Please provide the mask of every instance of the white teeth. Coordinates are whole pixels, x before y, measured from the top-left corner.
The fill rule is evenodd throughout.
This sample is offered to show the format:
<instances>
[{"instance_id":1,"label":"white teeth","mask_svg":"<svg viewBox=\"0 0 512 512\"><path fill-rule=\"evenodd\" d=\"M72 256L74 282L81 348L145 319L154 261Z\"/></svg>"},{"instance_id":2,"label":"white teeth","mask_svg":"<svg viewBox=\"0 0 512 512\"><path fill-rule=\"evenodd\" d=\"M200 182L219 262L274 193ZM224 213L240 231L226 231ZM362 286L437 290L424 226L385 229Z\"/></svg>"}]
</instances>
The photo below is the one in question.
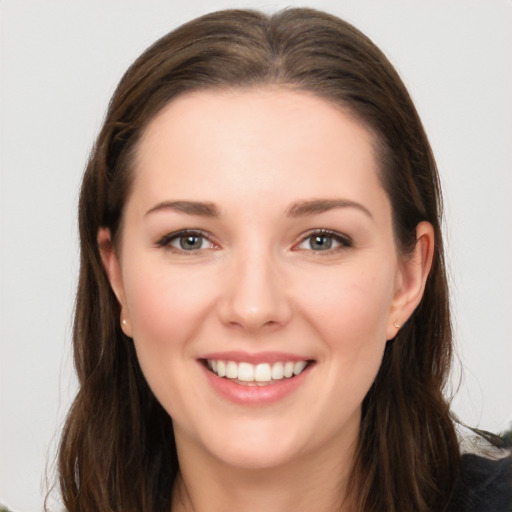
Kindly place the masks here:
<instances>
[{"instance_id":1,"label":"white teeth","mask_svg":"<svg viewBox=\"0 0 512 512\"><path fill-rule=\"evenodd\" d=\"M233 361L229 361L226 365L226 377L230 378L235 379L237 378L238 372L237 364Z\"/></svg>"},{"instance_id":2,"label":"white teeth","mask_svg":"<svg viewBox=\"0 0 512 512\"><path fill-rule=\"evenodd\" d=\"M271 370L271 375L272 379L277 380L281 380L284 376L284 367L283 363L279 362L278 362L274 364L273 363Z\"/></svg>"},{"instance_id":3,"label":"white teeth","mask_svg":"<svg viewBox=\"0 0 512 512\"><path fill-rule=\"evenodd\" d=\"M224 377L245 382L259 382L263 383L292 377L300 374L307 367L307 360L294 362L290 361L271 363L261 363L254 365L247 362L243 362L237 363L233 361L213 360L207 360L207 365L212 371L220 377Z\"/></svg>"},{"instance_id":4,"label":"white teeth","mask_svg":"<svg viewBox=\"0 0 512 512\"><path fill-rule=\"evenodd\" d=\"M271 369L269 364L267 363L262 363L264 364L259 364L255 367L254 376L254 380L260 382L269 382L271 379Z\"/></svg>"},{"instance_id":5,"label":"white teeth","mask_svg":"<svg viewBox=\"0 0 512 512\"><path fill-rule=\"evenodd\" d=\"M286 362L284 366L284 375L287 379L288 378L292 377L294 368L294 363L292 362Z\"/></svg>"},{"instance_id":6,"label":"white teeth","mask_svg":"<svg viewBox=\"0 0 512 512\"><path fill-rule=\"evenodd\" d=\"M298 375L303 371L306 366L306 361L299 361L294 364L294 368L293 371L294 375Z\"/></svg>"},{"instance_id":7,"label":"white teeth","mask_svg":"<svg viewBox=\"0 0 512 512\"><path fill-rule=\"evenodd\" d=\"M226 366L224 362L219 360L217 363L217 373L219 377L223 377L226 376Z\"/></svg>"},{"instance_id":8,"label":"white teeth","mask_svg":"<svg viewBox=\"0 0 512 512\"><path fill-rule=\"evenodd\" d=\"M254 381L254 366L249 363L241 362L243 363L239 363L238 368L238 380L249 382Z\"/></svg>"}]
</instances>

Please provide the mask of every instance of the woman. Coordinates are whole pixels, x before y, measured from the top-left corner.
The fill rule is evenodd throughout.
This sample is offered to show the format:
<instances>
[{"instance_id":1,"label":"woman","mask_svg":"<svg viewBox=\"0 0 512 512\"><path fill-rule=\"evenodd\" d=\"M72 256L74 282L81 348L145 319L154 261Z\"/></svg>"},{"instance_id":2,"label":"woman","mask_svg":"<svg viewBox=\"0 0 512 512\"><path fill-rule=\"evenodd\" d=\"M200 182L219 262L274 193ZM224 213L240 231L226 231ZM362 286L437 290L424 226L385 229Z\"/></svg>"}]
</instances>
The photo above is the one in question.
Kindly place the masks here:
<instances>
[{"instance_id":1,"label":"woman","mask_svg":"<svg viewBox=\"0 0 512 512\"><path fill-rule=\"evenodd\" d=\"M79 217L82 253L74 336L75 362L81 386L64 430L60 454L60 485L67 510L195 510L440 511L492 505L508 469L502 461L491 464L492 485L469 500L465 488L476 472L464 463L443 389L451 361L451 329L440 225L441 196L434 159L417 113L399 77L381 52L360 32L337 18L313 10L293 9L268 17L253 11L223 11L194 20L156 42L128 69L113 97L83 180Z\"/></svg>"}]
</instances>

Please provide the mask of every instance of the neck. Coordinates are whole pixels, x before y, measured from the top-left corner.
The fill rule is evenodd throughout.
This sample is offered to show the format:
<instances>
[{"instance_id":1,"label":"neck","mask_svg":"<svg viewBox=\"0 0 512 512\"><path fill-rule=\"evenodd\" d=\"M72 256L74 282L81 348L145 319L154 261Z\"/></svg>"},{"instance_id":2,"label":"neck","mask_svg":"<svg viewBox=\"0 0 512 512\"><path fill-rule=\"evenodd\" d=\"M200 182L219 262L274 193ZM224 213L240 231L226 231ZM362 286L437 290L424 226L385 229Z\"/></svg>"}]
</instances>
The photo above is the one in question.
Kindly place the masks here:
<instances>
[{"instance_id":1,"label":"neck","mask_svg":"<svg viewBox=\"0 0 512 512\"><path fill-rule=\"evenodd\" d=\"M186 457L180 457L180 471L173 494L173 512L223 512L227 510L235 510L239 512L281 512L293 510L295 512L349 512L353 510L346 496L347 482L352 466L354 447L352 446L343 453L337 452L337 457L333 458L331 446L312 455L303 456L276 467L260 469L232 467L210 456L188 453Z\"/></svg>"}]
</instances>

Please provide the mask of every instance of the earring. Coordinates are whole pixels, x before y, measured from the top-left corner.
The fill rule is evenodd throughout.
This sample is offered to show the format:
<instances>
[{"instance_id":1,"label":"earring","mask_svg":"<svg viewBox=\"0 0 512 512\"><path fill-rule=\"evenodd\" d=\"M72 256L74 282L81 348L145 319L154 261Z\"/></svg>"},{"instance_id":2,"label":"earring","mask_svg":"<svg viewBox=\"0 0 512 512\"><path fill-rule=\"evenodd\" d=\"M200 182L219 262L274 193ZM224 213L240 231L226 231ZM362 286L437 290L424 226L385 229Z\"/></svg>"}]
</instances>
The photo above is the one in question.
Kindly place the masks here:
<instances>
[{"instance_id":1,"label":"earring","mask_svg":"<svg viewBox=\"0 0 512 512\"><path fill-rule=\"evenodd\" d=\"M393 325L397 330L401 330L400 329L402 326L397 322L399 321L395 321L394 320Z\"/></svg>"},{"instance_id":2,"label":"earring","mask_svg":"<svg viewBox=\"0 0 512 512\"><path fill-rule=\"evenodd\" d=\"M126 327L127 323L126 319L122 319L122 320L121 322L124 327L125 325Z\"/></svg>"}]
</instances>

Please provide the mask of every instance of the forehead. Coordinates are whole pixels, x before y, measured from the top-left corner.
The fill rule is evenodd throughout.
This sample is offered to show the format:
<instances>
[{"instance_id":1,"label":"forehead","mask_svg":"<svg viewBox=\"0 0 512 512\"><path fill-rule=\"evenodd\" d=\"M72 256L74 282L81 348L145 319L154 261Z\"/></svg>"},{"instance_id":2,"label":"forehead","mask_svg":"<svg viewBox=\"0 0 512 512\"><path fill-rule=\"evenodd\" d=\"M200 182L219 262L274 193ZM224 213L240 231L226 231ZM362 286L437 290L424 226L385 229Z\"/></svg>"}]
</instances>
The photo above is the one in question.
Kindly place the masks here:
<instances>
[{"instance_id":1,"label":"forehead","mask_svg":"<svg viewBox=\"0 0 512 512\"><path fill-rule=\"evenodd\" d=\"M144 146L155 143L155 138L162 136L162 130L166 130L168 135L181 136L193 135L195 139L205 133L202 128L208 129L212 123L221 122L215 126L216 130L207 133L207 137L212 140L230 127L239 128L240 137L249 130L255 130L261 124L277 129L293 125L296 130L287 132L287 138L293 143L292 135L301 135L299 128L307 131L309 136L319 135L324 137L328 134L337 139L345 134L340 133L340 120L343 119L349 130L363 136L372 147L378 147L374 142L377 138L348 106L340 105L307 91L303 91L282 86L270 85L237 89L229 88L217 88L190 92L181 95L169 102L148 124L142 135L138 147L140 155Z\"/></svg>"},{"instance_id":2,"label":"forehead","mask_svg":"<svg viewBox=\"0 0 512 512\"><path fill-rule=\"evenodd\" d=\"M337 189L337 195L344 192L357 195L369 188L380 188L374 138L370 131L351 114L339 107L310 93L282 88L258 88L239 90L219 90L195 92L181 96L169 103L148 125L137 148L135 163L134 192L142 187L148 195L157 196L166 190L176 196L193 194L204 195L232 192L240 197L244 194L267 193L273 189L280 189L281 197L292 194L327 197Z\"/></svg>"}]
</instances>

